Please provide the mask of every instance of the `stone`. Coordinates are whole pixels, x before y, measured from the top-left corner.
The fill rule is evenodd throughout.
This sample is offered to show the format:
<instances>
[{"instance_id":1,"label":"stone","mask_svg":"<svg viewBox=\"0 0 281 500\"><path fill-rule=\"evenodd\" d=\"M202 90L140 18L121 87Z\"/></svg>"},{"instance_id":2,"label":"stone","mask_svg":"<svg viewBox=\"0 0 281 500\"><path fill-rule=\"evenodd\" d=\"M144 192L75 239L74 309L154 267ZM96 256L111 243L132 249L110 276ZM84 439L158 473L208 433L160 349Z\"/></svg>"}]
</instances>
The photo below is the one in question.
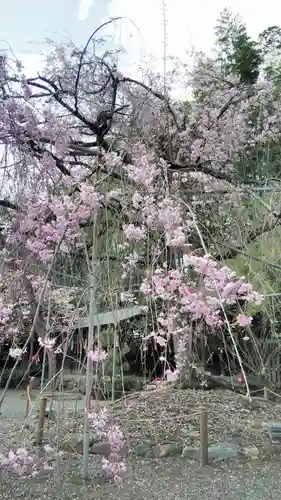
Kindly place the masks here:
<instances>
[{"instance_id":1,"label":"stone","mask_svg":"<svg viewBox=\"0 0 281 500\"><path fill-rule=\"evenodd\" d=\"M82 433L80 434L75 434L62 440L60 444L60 449L67 452L72 453L83 454L83 435ZM90 436L89 441L89 446L91 450L91 446L95 443L95 438Z\"/></svg>"},{"instance_id":2,"label":"stone","mask_svg":"<svg viewBox=\"0 0 281 500\"><path fill-rule=\"evenodd\" d=\"M280 455L281 453L281 448L280 443L276 444L277 443L268 442L270 443L265 443L265 445L263 447L263 452L270 456L273 455Z\"/></svg>"},{"instance_id":3,"label":"stone","mask_svg":"<svg viewBox=\"0 0 281 500\"><path fill-rule=\"evenodd\" d=\"M111 452L111 448L110 443L106 442L102 443L94 443L90 448L90 453L96 455L109 456ZM129 453L128 447L125 444L120 451L120 456L123 457L127 456Z\"/></svg>"},{"instance_id":4,"label":"stone","mask_svg":"<svg viewBox=\"0 0 281 500\"><path fill-rule=\"evenodd\" d=\"M210 459L213 458L222 458L220 459L237 458L239 455L239 451L240 447L237 443L219 442L209 446L208 451L208 455Z\"/></svg>"},{"instance_id":5,"label":"stone","mask_svg":"<svg viewBox=\"0 0 281 500\"><path fill-rule=\"evenodd\" d=\"M268 407L274 405L274 402L265 399L260 397L251 397L251 400L248 396L240 395L239 396L239 401L242 406L250 410L257 410L261 408L268 409Z\"/></svg>"},{"instance_id":6,"label":"stone","mask_svg":"<svg viewBox=\"0 0 281 500\"><path fill-rule=\"evenodd\" d=\"M162 457L180 455L182 452L182 444L179 442L172 442L174 443L170 443L159 445L154 446L153 449L154 455L158 457Z\"/></svg>"},{"instance_id":7,"label":"stone","mask_svg":"<svg viewBox=\"0 0 281 500\"><path fill-rule=\"evenodd\" d=\"M239 457L239 451L240 449L238 443L230 443L218 442L208 447L208 455L209 459L224 459L235 458ZM196 459L200 459L200 448L194 448L184 447L182 453L182 457L184 457Z\"/></svg>"},{"instance_id":8,"label":"stone","mask_svg":"<svg viewBox=\"0 0 281 500\"><path fill-rule=\"evenodd\" d=\"M258 458L259 454L259 449L255 446L251 447L246 447L242 449L242 454L247 457L253 459L251 460L256 460Z\"/></svg>"},{"instance_id":9,"label":"stone","mask_svg":"<svg viewBox=\"0 0 281 500\"><path fill-rule=\"evenodd\" d=\"M111 452L111 450L110 443L106 442L102 443L97 443L93 444L90 448L90 453L96 455L109 456Z\"/></svg>"},{"instance_id":10,"label":"stone","mask_svg":"<svg viewBox=\"0 0 281 500\"><path fill-rule=\"evenodd\" d=\"M181 456L185 458L198 459L199 461L200 457L200 451L198 448L184 447L182 451L182 455Z\"/></svg>"},{"instance_id":11,"label":"stone","mask_svg":"<svg viewBox=\"0 0 281 500\"><path fill-rule=\"evenodd\" d=\"M83 434L77 435L61 442L60 448L65 451L72 453L83 454ZM89 453L94 455L109 456L111 452L111 445L107 442L96 442L94 437L90 437L89 444ZM121 457L127 456L129 453L128 446L124 445L120 452Z\"/></svg>"},{"instance_id":12,"label":"stone","mask_svg":"<svg viewBox=\"0 0 281 500\"><path fill-rule=\"evenodd\" d=\"M257 430L261 430L263 426L263 423L262 422L257 420L253 420L251 424L251 428Z\"/></svg>"},{"instance_id":13,"label":"stone","mask_svg":"<svg viewBox=\"0 0 281 500\"><path fill-rule=\"evenodd\" d=\"M156 389L156 385L154 384L150 384L146 385L145 389L148 391L154 390Z\"/></svg>"},{"instance_id":14,"label":"stone","mask_svg":"<svg viewBox=\"0 0 281 500\"><path fill-rule=\"evenodd\" d=\"M134 447L133 452L132 452L134 456L145 457L152 457L154 456L154 452L153 447L155 447L155 443L149 440L140 443Z\"/></svg>"},{"instance_id":15,"label":"stone","mask_svg":"<svg viewBox=\"0 0 281 500\"><path fill-rule=\"evenodd\" d=\"M73 437L69 439L62 441L60 447L61 449L70 453L84 454L83 453L83 438L82 436L80 437Z\"/></svg>"},{"instance_id":16,"label":"stone","mask_svg":"<svg viewBox=\"0 0 281 500\"><path fill-rule=\"evenodd\" d=\"M265 423L264 425L263 423L263 430L267 432L271 440L276 441L281 441L281 424L276 423L276 424Z\"/></svg>"}]
</instances>

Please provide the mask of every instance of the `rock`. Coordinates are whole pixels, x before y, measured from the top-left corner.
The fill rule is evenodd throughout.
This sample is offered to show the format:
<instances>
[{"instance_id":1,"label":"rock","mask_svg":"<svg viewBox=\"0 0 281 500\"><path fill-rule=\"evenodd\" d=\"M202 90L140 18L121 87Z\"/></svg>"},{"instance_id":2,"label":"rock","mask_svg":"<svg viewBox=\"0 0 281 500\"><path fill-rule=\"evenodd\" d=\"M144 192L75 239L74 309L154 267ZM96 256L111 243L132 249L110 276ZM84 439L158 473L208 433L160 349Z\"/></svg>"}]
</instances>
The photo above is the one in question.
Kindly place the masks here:
<instances>
[{"instance_id":1,"label":"rock","mask_svg":"<svg viewBox=\"0 0 281 500\"><path fill-rule=\"evenodd\" d=\"M83 454L83 434L81 433L82 434L73 435L62 440L60 444L60 449L67 452L72 453ZM89 441L89 443L90 451L92 446L96 443L96 438L90 436Z\"/></svg>"},{"instance_id":2,"label":"rock","mask_svg":"<svg viewBox=\"0 0 281 500\"><path fill-rule=\"evenodd\" d=\"M75 392L79 392L84 395L86 394L86 376L81 376L77 377L74 377L68 381L67 386L67 390ZM109 376L105 376L104 378L103 376L103 383L108 384L110 384L111 380ZM96 381L96 377L94 374L92 379L93 381L92 385L93 389L94 389Z\"/></svg>"},{"instance_id":3,"label":"rock","mask_svg":"<svg viewBox=\"0 0 281 500\"><path fill-rule=\"evenodd\" d=\"M237 458L239 455L239 451L240 447L237 443L219 442L213 445L209 446L208 451L209 458L219 458L223 459L232 458Z\"/></svg>"},{"instance_id":4,"label":"rock","mask_svg":"<svg viewBox=\"0 0 281 500\"><path fill-rule=\"evenodd\" d=\"M151 457L155 456L153 448L155 447L155 443L149 440L147 440L135 446L133 450L133 454L134 456L147 457Z\"/></svg>"},{"instance_id":5,"label":"rock","mask_svg":"<svg viewBox=\"0 0 281 500\"><path fill-rule=\"evenodd\" d=\"M179 442L173 442L175 443L170 443L159 445L154 446L153 449L154 455L158 457L162 457L180 455L182 452L182 444Z\"/></svg>"},{"instance_id":6,"label":"rock","mask_svg":"<svg viewBox=\"0 0 281 500\"><path fill-rule=\"evenodd\" d=\"M263 426L263 423L262 422L257 420L253 420L251 424L251 428L257 430L261 430Z\"/></svg>"},{"instance_id":7,"label":"rock","mask_svg":"<svg viewBox=\"0 0 281 500\"><path fill-rule=\"evenodd\" d=\"M271 455L280 455L281 453L281 447L279 443L278 444L270 442L268 442L263 446L263 450L266 454Z\"/></svg>"},{"instance_id":8,"label":"rock","mask_svg":"<svg viewBox=\"0 0 281 500\"><path fill-rule=\"evenodd\" d=\"M263 430L267 432L271 441L281 441L281 424L277 423L273 424L269 423L264 423L263 426Z\"/></svg>"},{"instance_id":9,"label":"rock","mask_svg":"<svg viewBox=\"0 0 281 500\"><path fill-rule=\"evenodd\" d=\"M86 377L84 376L82 376L78 378L74 378L70 380L68 380L67 389L71 391L76 391L81 393L85 395L86 393Z\"/></svg>"},{"instance_id":10,"label":"rock","mask_svg":"<svg viewBox=\"0 0 281 500\"><path fill-rule=\"evenodd\" d=\"M39 389L41 384L41 379L38 377L31 377L30 380L29 387L30 391L32 390Z\"/></svg>"},{"instance_id":11,"label":"rock","mask_svg":"<svg viewBox=\"0 0 281 500\"><path fill-rule=\"evenodd\" d=\"M110 443L106 442L102 443L94 443L90 448L90 453L96 455L109 456L111 452L111 448ZM120 451L120 456L123 457L127 456L129 454L129 450L127 446L125 444Z\"/></svg>"},{"instance_id":12,"label":"rock","mask_svg":"<svg viewBox=\"0 0 281 500\"><path fill-rule=\"evenodd\" d=\"M150 384L146 385L145 389L148 391L154 390L156 389L156 385L154 384Z\"/></svg>"},{"instance_id":13,"label":"rock","mask_svg":"<svg viewBox=\"0 0 281 500\"><path fill-rule=\"evenodd\" d=\"M274 405L274 402L270 401L271 400L266 400L260 397L251 397L251 400L248 396L240 395L239 396L239 401L241 405L248 409L252 410L256 410L262 408L267 408L270 406Z\"/></svg>"},{"instance_id":14,"label":"rock","mask_svg":"<svg viewBox=\"0 0 281 500\"><path fill-rule=\"evenodd\" d=\"M182 455L181 456L185 458L198 459L200 459L200 452L199 448L196 448L184 447L182 451Z\"/></svg>"},{"instance_id":15,"label":"rock","mask_svg":"<svg viewBox=\"0 0 281 500\"><path fill-rule=\"evenodd\" d=\"M92 445L90 449L90 453L96 455L109 456L111 452L111 448L109 443L107 442L103 443L96 443Z\"/></svg>"},{"instance_id":16,"label":"rock","mask_svg":"<svg viewBox=\"0 0 281 500\"><path fill-rule=\"evenodd\" d=\"M239 445L235 443L226 443L220 442L212 445L208 447L208 457L211 459L219 458L220 459L237 458L239 455ZM196 459L200 459L200 448L191 448L185 447L182 452L182 457L186 457Z\"/></svg>"},{"instance_id":17,"label":"rock","mask_svg":"<svg viewBox=\"0 0 281 500\"><path fill-rule=\"evenodd\" d=\"M83 454L83 436L79 437L75 436L61 441L60 445L60 449L64 451L66 451L70 453L74 453Z\"/></svg>"},{"instance_id":18,"label":"rock","mask_svg":"<svg viewBox=\"0 0 281 500\"><path fill-rule=\"evenodd\" d=\"M251 460L256 460L258 458L259 454L259 449L255 446L251 447L246 447L242 449L242 454L247 457L253 459Z\"/></svg>"}]
</instances>

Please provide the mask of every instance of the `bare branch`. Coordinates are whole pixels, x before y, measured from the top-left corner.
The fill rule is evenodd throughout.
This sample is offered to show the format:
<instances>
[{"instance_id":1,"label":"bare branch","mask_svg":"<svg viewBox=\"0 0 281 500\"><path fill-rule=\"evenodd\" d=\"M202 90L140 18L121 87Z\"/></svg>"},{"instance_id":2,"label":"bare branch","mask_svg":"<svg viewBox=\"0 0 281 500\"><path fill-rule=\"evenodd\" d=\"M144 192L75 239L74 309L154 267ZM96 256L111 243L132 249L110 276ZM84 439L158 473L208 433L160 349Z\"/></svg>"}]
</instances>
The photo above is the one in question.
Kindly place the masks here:
<instances>
[{"instance_id":1,"label":"bare branch","mask_svg":"<svg viewBox=\"0 0 281 500\"><path fill-rule=\"evenodd\" d=\"M128 77L124 77L119 81L126 83L126 82L131 83L132 83L141 87L145 90L153 95L157 98L162 101L166 104L167 108L171 115L178 131L180 129L175 112L171 106L169 102L165 96L157 91L155 91L151 88L145 84L137 80Z\"/></svg>"},{"instance_id":2,"label":"bare branch","mask_svg":"<svg viewBox=\"0 0 281 500\"><path fill-rule=\"evenodd\" d=\"M268 222L262 226L254 230L249 232L244 242L243 247L228 247L228 250L218 253L214 256L216 260L221 261L235 258L237 255L245 253L245 249L246 245L249 245L262 235L270 232L279 226L281 222L281 213L273 213L271 214L275 216L275 220L272 222ZM221 242L222 248L226 243Z\"/></svg>"}]
</instances>

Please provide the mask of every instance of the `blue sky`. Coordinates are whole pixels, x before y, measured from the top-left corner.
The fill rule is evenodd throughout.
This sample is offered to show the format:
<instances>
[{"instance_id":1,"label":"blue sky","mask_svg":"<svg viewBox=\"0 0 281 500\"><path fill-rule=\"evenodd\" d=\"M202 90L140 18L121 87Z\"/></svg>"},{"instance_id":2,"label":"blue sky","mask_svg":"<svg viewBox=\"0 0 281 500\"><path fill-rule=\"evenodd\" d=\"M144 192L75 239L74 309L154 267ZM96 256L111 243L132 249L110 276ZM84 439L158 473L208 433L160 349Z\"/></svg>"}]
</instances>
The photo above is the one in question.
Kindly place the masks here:
<instances>
[{"instance_id":1,"label":"blue sky","mask_svg":"<svg viewBox=\"0 0 281 500\"><path fill-rule=\"evenodd\" d=\"M79 45L84 44L90 34L99 24L110 16L125 16L131 20L122 21L114 31L114 39L128 50L125 62L127 68L137 68L142 58L149 58L159 71L163 67L163 43L162 0L1 0L0 28L1 38L0 49L6 48L5 41L9 42L16 54L23 57L28 73L36 71L40 62L39 54L44 47L40 43L47 37L60 41L66 35ZM281 25L281 3L276 0L268 0L264 2L248 0L166 0L167 12L168 54L186 59L186 50L195 47L209 52L214 40L213 29L219 14L225 6L230 7L235 13L239 13L248 25L249 33L255 38L260 31L271 25Z\"/></svg>"},{"instance_id":2,"label":"blue sky","mask_svg":"<svg viewBox=\"0 0 281 500\"><path fill-rule=\"evenodd\" d=\"M107 15L107 0L95 0L89 10L87 19L79 22L79 0L3 0L1 3L0 29L1 37L0 48L5 48L5 41L9 42L15 52L28 53L33 53L38 52L39 48L38 43L47 37L60 39L64 35L69 36L77 42L83 43L94 26L98 25L100 20Z\"/></svg>"}]
</instances>

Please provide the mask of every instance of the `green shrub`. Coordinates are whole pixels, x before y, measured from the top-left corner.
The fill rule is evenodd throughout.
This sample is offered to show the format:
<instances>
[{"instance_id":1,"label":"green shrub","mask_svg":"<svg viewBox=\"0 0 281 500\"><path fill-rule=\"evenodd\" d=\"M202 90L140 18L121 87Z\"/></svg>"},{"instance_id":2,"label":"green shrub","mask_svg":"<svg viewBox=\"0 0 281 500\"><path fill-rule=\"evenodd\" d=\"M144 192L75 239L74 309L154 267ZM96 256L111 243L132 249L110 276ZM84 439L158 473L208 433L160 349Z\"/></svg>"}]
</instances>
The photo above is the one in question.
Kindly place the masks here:
<instances>
[{"instance_id":1,"label":"green shrub","mask_svg":"<svg viewBox=\"0 0 281 500\"><path fill-rule=\"evenodd\" d=\"M40 365L37 365L33 367L32 366L29 373L26 372L26 369L17 368L14 372L12 378L9 384L9 388L14 389L18 386L27 386L29 382L30 377L40 377L42 369ZM6 369L1 370L0 374L1 382L0 386L1 388L5 387L10 375L12 368Z\"/></svg>"},{"instance_id":2,"label":"green shrub","mask_svg":"<svg viewBox=\"0 0 281 500\"><path fill-rule=\"evenodd\" d=\"M136 376L132 375L125 375L122 382L122 379L119 375L115 380L114 393L116 399L120 398L123 394L123 392L127 393L141 390L143 385L142 379ZM109 380L106 384L106 398L111 398L112 394L112 384Z\"/></svg>"},{"instance_id":3,"label":"green shrub","mask_svg":"<svg viewBox=\"0 0 281 500\"><path fill-rule=\"evenodd\" d=\"M9 384L9 388L16 388L19 384L22 385L27 385L29 377L25 376L25 372L26 371L18 369L20 370L15 370ZM9 378L11 371L11 369L3 369L0 375L1 377L1 387L5 386Z\"/></svg>"}]
</instances>

